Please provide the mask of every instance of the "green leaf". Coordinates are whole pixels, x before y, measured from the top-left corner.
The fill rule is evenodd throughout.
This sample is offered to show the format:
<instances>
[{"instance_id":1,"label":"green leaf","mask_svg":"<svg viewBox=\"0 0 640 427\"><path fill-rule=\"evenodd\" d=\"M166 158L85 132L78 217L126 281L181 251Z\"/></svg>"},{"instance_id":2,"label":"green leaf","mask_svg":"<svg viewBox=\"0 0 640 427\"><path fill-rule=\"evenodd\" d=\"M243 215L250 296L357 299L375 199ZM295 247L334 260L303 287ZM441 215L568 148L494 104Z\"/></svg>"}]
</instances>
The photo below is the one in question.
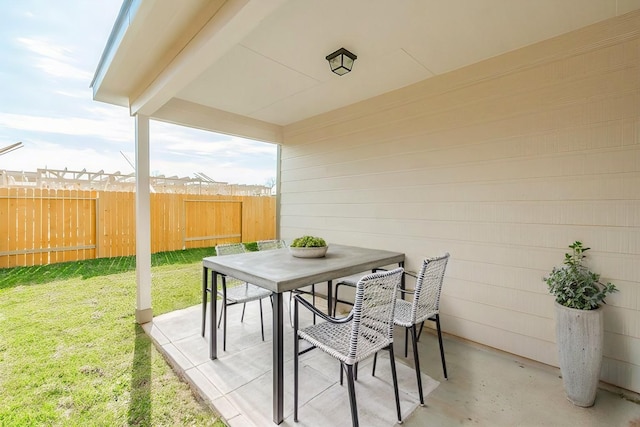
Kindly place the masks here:
<instances>
[{"instance_id":1,"label":"green leaf","mask_svg":"<svg viewBox=\"0 0 640 427\"><path fill-rule=\"evenodd\" d=\"M550 293L556 297L556 301L560 304L572 308L587 310L595 309L605 303L605 299L607 295L613 292L617 292L616 286L608 282L606 285L599 282L601 276L593 272L583 265L583 261L587 257L583 254L591 248L584 248L581 241L577 241L568 246L573 252L565 254L563 267L553 267L551 274L544 279L548 286Z\"/></svg>"}]
</instances>

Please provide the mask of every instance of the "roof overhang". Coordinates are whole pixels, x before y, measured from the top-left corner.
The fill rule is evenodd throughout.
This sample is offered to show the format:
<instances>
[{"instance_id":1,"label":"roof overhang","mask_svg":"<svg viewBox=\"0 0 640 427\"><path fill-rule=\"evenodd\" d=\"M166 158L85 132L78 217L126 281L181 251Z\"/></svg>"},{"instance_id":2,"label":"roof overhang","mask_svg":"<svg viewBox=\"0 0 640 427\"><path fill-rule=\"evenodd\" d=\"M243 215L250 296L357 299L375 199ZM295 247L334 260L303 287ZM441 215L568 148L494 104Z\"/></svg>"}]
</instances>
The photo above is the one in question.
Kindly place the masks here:
<instances>
[{"instance_id":1,"label":"roof overhang","mask_svg":"<svg viewBox=\"0 0 640 427\"><path fill-rule=\"evenodd\" d=\"M160 120L280 143L282 126L362 101L567 32L640 8L639 2L615 0L559 0L546 2L477 0L472 2L411 0L376 2L368 0L326 0L320 1L270 0L125 0L92 81L94 99L128 107L131 114L143 114ZM338 77L330 71L324 56L343 46L358 55L353 72Z\"/></svg>"}]
</instances>

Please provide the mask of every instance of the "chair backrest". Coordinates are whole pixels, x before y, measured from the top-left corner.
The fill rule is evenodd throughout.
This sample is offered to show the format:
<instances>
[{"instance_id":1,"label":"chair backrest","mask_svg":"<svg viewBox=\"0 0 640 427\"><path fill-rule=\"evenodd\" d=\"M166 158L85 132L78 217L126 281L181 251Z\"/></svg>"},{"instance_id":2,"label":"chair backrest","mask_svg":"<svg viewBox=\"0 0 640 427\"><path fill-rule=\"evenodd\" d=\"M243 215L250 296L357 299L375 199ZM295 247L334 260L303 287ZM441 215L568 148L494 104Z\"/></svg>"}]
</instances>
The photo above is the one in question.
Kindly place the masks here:
<instances>
[{"instance_id":1,"label":"chair backrest","mask_svg":"<svg viewBox=\"0 0 640 427\"><path fill-rule=\"evenodd\" d=\"M285 242L282 240L275 239L273 240L263 240L257 241L258 250L260 251L276 249L281 249L286 247Z\"/></svg>"},{"instance_id":2,"label":"chair backrest","mask_svg":"<svg viewBox=\"0 0 640 427\"><path fill-rule=\"evenodd\" d=\"M245 246L241 243L230 243L228 244L220 244L215 246L216 252L216 256L223 256L228 255L241 254L247 252ZM220 275L218 285L223 280L225 280L227 286L236 286L242 284L249 286L246 282L240 280L229 276Z\"/></svg>"},{"instance_id":3,"label":"chair backrest","mask_svg":"<svg viewBox=\"0 0 640 427\"><path fill-rule=\"evenodd\" d=\"M353 319L347 364L352 364L380 349L385 347L393 342L393 319L396 297L404 272L403 268L397 268L393 270L377 272L365 275L356 283L355 299L352 311Z\"/></svg>"},{"instance_id":4,"label":"chair backrest","mask_svg":"<svg viewBox=\"0 0 640 427\"><path fill-rule=\"evenodd\" d=\"M442 256L430 258L424 260L416 281L414 297L412 305L411 316L412 323L419 323L434 315L439 313L439 303L446 267L450 256L448 252Z\"/></svg>"},{"instance_id":5,"label":"chair backrest","mask_svg":"<svg viewBox=\"0 0 640 427\"><path fill-rule=\"evenodd\" d=\"M228 244L220 244L215 247L217 256L221 256L228 255L245 253L247 248L241 243L230 243Z\"/></svg>"}]
</instances>

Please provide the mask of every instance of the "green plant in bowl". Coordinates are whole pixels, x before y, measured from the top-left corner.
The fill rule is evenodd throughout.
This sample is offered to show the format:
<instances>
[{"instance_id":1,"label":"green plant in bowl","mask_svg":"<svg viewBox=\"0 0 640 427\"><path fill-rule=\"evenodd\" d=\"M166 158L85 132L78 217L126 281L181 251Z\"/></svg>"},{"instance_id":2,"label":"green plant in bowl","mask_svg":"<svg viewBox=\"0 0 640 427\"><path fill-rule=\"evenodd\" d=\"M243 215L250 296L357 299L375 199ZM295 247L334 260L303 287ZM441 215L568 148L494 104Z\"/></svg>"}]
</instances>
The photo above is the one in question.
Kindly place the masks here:
<instances>
[{"instance_id":1,"label":"green plant in bowl","mask_svg":"<svg viewBox=\"0 0 640 427\"><path fill-rule=\"evenodd\" d=\"M289 250L292 256L300 258L319 258L324 257L328 249L328 247L325 240L319 237L309 236L303 236L293 240L290 246Z\"/></svg>"},{"instance_id":2,"label":"green plant in bowl","mask_svg":"<svg viewBox=\"0 0 640 427\"><path fill-rule=\"evenodd\" d=\"M327 245L323 238L305 235L301 237L294 239L290 246L295 248L308 247L326 247Z\"/></svg>"}]
</instances>

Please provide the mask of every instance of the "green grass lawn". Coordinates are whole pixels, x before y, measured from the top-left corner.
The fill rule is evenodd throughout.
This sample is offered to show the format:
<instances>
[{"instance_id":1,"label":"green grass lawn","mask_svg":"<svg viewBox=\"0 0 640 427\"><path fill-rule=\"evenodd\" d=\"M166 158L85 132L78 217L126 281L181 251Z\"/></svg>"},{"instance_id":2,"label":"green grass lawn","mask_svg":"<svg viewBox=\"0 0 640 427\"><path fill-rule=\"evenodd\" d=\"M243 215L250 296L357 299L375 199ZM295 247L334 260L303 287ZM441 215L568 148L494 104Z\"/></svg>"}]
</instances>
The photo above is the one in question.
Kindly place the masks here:
<instances>
[{"instance_id":1,"label":"green grass lawn","mask_svg":"<svg viewBox=\"0 0 640 427\"><path fill-rule=\"evenodd\" d=\"M133 256L23 268L0 269L0 426L224 426L217 416L195 398L187 385L179 380L135 320L136 285ZM213 254L211 249L172 252L153 255L152 292L154 316L201 303L201 258Z\"/></svg>"}]
</instances>

